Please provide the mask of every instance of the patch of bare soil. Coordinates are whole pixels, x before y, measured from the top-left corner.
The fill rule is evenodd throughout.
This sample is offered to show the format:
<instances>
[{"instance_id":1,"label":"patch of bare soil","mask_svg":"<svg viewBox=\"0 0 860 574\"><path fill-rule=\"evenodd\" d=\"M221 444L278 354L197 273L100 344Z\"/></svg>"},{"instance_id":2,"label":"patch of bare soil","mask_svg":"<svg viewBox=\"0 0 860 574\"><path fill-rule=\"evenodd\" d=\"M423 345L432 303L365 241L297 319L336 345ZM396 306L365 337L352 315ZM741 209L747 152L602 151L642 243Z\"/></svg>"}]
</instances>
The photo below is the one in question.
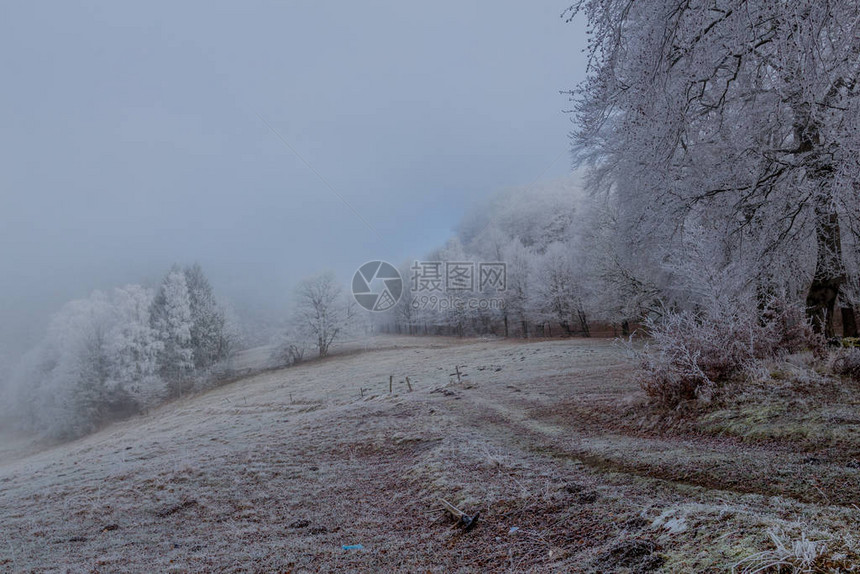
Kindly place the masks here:
<instances>
[{"instance_id":1,"label":"patch of bare soil","mask_svg":"<svg viewBox=\"0 0 860 574\"><path fill-rule=\"evenodd\" d=\"M642 395L629 381L625 356L608 342L580 340L536 342L428 340L385 348L264 374L168 406L79 441L0 464L0 571L58 572L725 572L745 557L775 548L768 531L776 529L787 539L811 537L835 548L839 538L839 567L856 559L844 536L858 530L857 485L860 472L838 455L813 461L786 441L750 441L736 434L643 425ZM442 498L479 519L469 532L443 507Z\"/></svg>"}]
</instances>

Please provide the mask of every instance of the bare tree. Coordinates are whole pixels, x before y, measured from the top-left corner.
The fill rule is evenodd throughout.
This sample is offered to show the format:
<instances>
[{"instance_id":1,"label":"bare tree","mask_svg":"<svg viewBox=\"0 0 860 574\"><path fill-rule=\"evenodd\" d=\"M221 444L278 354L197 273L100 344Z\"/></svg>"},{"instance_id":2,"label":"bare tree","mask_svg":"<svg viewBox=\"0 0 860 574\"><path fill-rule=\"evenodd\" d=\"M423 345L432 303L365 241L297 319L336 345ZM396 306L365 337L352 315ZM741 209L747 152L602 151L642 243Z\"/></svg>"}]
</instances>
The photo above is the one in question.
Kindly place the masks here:
<instances>
[{"instance_id":1,"label":"bare tree","mask_svg":"<svg viewBox=\"0 0 860 574\"><path fill-rule=\"evenodd\" d=\"M325 272L303 280L296 289L295 320L296 328L302 336L317 348L320 357L326 357L333 342L348 329L355 315L355 308L346 298L340 284L332 272Z\"/></svg>"}]
</instances>

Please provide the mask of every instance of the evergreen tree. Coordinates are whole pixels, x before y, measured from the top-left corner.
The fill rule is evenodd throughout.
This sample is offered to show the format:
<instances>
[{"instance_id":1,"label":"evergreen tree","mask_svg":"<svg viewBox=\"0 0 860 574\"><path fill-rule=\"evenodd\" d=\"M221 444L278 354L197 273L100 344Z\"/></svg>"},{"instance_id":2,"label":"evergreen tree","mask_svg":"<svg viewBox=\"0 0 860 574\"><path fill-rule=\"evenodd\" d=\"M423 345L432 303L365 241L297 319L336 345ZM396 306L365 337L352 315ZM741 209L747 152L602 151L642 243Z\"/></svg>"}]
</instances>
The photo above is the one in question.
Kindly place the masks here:
<instances>
[{"instance_id":1,"label":"evergreen tree","mask_svg":"<svg viewBox=\"0 0 860 574\"><path fill-rule=\"evenodd\" d=\"M216 300L211 286L200 265L196 264L184 269L189 296L191 315L191 347L193 351L195 367L204 369L226 358L229 350L229 338L226 332L226 320L224 311Z\"/></svg>"},{"instance_id":2,"label":"evergreen tree","mask_svg":"<svg viewBox=\"0 0 860 574\"><path fill-rule=\"evenodd\" d=\"M151 314L151 324L162 346L159 358L160 374L168 384L170 395L180 395L184 385L194 367L194 354L192 344L192 321L191 299L185 274L178 267L174 267L165 277L153 302Z\"/></svg>"}]
</instances>

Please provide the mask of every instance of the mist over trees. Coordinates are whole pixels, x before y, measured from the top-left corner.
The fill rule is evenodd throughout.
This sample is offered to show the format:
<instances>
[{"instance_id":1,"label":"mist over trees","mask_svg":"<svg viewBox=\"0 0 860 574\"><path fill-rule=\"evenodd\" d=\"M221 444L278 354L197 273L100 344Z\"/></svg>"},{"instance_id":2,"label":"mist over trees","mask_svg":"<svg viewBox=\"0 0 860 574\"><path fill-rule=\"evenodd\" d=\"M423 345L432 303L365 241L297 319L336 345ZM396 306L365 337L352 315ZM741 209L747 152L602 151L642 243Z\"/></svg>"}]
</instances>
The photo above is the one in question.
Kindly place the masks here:
<instances>
[{"instance_id":1,"label":"mist over trees","mask_svg":"<svg viewBox=\"0 0 860 574\"><path fill-rule=\"evenodd\" d=\"M495 294L504 304L497 309L424 309L403 300L389 320L395 332L533 336L559 332L589 336L595 324L628 334L632 323L648 323L652 332L665 320L677 323L679 313L690 312L696 321L769 322L774 316L791 317L824 337L857 336L856 311L860 289L860 180L860 105L856 96L860 61L860 9L855 2L678 3L657 1L641 4L623 0L581 0L566 15L585 15L592 31L588 80L571 94L574 105L574 157L584 177L581 188L575 178L510 190L497 196L465 218L448 244L424 256L423 260L502 261L507 265L507 288ZM466 292L456 295L464 300L475 294Z\"/></svg>"},{"instance_id":2,"label":"mist over trees","mask_svg":"<svg viewBox=\"0 0 860 574\"><path fill-rule=\"evenodd\" d=\"M392 310L368 316L376 332L507 337L626 335L643 325L661 351L644 359L645 388L670 403L710 392L717 382L768 358L806 348L820 355L824 338L856 337L860 282L860 5L844 0L678 2L617 0L578 0L565 14L586 16L591 30L588 80L572 93L574 158L583 175L503 191L466 215L448 241L420 257L399 264L405 294ZM68 303L54 318L43 341L28 354L10 383L10 405L34 427L57 436L79 436L109 421L197 388L236 351L236 327L199 266L171 268L155 290L133 285ZM303 279L295 289L289 327L276 345L276 356L284 365L303 360L306 348L325 358L336 343L361 331L363 317L332 272ZM474 279L454 291L426 289L417 272L431 271L430 281L446 281L442 270L447 262L478 270L482 264L504 264L505 285L481 285Z\"/></svg>"},{"instance_id":3,"label":"mist over trees","mask_svg":"<svg viewBox=\"0 0 860 574\"><path fill-rule=\"evenodd\" d=\"M633 2L629 0L579 0L566 15L585 15L591 28L589 73L586 82L570 94L574 103L574 157L584 176L583 195L571 180L502 193L464 220L454 237L425 260L505 261L508 285L496 295L504 305L487 310L450 306L430 310L403 301L390 319L394 331L455 334L546 335L559 328L566 334L590 335L595 324L615 326L625 335L638 322L653 338L655 352L643 357L644 388L667 403L705 396L724 380L757 369L761 361L804 350L823 357L823 340L856 337L860 281L860 102L860 4L847 1L758 2ZM476 294L464 291L456 296L464 300Z\"/></svg>"},{"instance_id":4,"label":"mist over trees","mask_svg":"<svg viewBox=\"0 0 860 574\"><path fill-rule=\"evenodd\" d=\"M463 218L453 236L443 245L418 258L403 262L397 267L403 282L403 296L390 311L370 314L359 309L330 272L308 278L301 282L294 293L294 308L289 327L275 342L274 359L280 364L291 364L303 358L305 349L314 349L319 357L327 356L333 343L372 328L373 332L464 336L481 335L528 337L533 336L591 336L593 323L611 331L621 329L623 318L617 313L605 313L597 306L594 271L597 266L586 243L588 237L597 233L593 223L594 206L576 177L570 177L520 188L511 188L492 197ZM476 276L468 287L445 293L445 263L470 263L477 274L481 263L504 263L506 280L502 287L481 287ZM439 289L426 294L421 290L415 266L423 262L435 263ZM427 299L433 297L446 300L444 304L431 304Z\"/></svg>"},{"instance_id":5,"label":"mist over trees","mask_svg":"<svg viewBox=\"0 0 860 574\"><path fill-rule=\"evenodd\" d=\"M612 332L633 315L607 311L599 299L599 263L593 240L599 233L598 206L583 190L578 178L571 177L501 192L463 218L454 235L446 244L424 255L418 262L464 262L474 265L475 273L479 273L481 263L505 263L505 285L480 289L477 278L473 288L444 293L439 297L453 295L445 307L425 305L426 297L415 283L415 261L404 262L399 268L405 284L405 293L394 310L377 319L380 329L409 334L493 335L522 337L564 335L590 336L593 324L597 323Z\"/></svg>"},{"instance_id":6,"label":"mist over trees","mask_svg":"<svg viewBox=\"0 0 860 574\"><path fill-rule=\"evenodd\" d=\"M143 411L185 390L207 384L214 368L226 361L238 336L238 331L226 308L215 300L213 292L200 266L186 268L172 267L156 291L136 284L118 288L109 293L96 291L88 298L67 303L52 319L44 339L26 355L17 369L6 392L8 410L30 428L58 438L71 438L91 432L108 422Z\"/></svg>"}]
</instances>

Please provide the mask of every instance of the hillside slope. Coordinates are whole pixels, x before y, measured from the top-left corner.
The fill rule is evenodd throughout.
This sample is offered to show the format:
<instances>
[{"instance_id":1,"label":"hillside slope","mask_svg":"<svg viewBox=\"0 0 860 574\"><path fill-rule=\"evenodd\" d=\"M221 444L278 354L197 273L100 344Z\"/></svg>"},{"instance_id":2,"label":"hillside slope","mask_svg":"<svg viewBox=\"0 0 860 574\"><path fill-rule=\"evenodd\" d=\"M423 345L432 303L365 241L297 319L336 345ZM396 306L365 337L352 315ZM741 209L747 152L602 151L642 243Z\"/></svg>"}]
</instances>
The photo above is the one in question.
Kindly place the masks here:
<instances>
[{"instance_id":1,"label":"hillside slope","mask_svg":"<svg viewBox=\"0 0 860 574\"><path fill-rule=\"evenodd\" d=\"M605 340L577 340L536 342L392 339L372 350L263 374L170 405L78 441L0 462L0 570L45 572L207 572L424 571L724 572L746 555L774 548L768 528L789 540L802 536L825 537L844 565L856 558L836 540L859 529L860 470L838 457L809 466L809 455L782 443L744 442L733 438L639 430L626 423L640 410L641 392L631 383L624 353ZM481 516L476 528L466 533L441 509L440 497Z\"/></svg>"}]
</instances>

